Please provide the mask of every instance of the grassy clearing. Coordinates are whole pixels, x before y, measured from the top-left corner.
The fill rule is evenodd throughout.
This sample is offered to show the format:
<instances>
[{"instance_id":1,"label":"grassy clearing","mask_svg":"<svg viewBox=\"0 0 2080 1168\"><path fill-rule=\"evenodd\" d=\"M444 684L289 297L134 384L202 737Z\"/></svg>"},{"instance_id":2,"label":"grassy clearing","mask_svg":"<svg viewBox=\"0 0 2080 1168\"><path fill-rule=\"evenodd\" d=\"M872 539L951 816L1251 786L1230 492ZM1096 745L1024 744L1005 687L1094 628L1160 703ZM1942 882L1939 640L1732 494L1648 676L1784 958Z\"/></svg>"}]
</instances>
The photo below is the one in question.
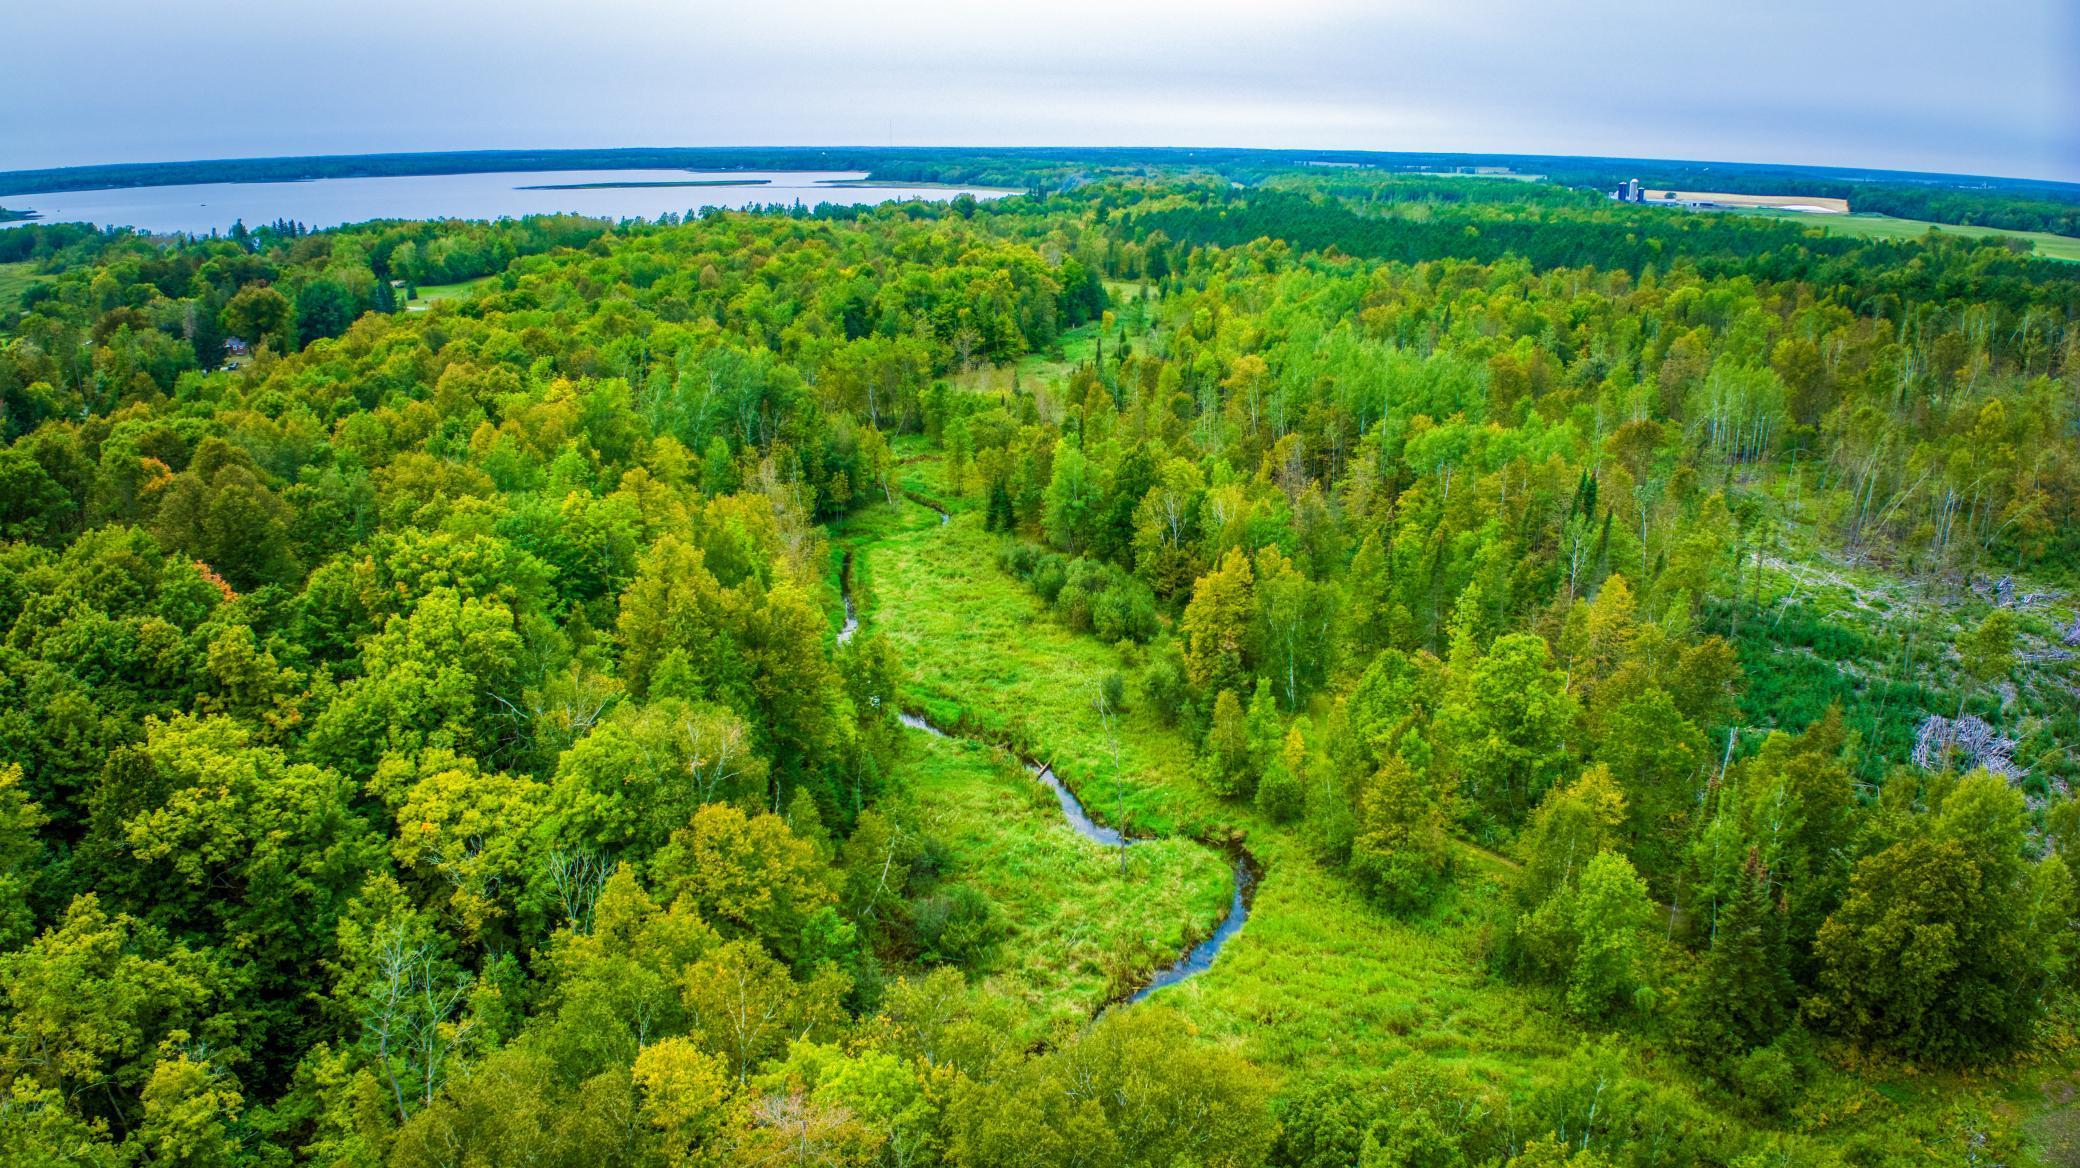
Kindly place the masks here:
<instances>
[{"instance_id":1,"label":"grassy clearing","mask_svg":"<svg viewBox=\"0 0 2080 1168\"><path fill-rule=\"evenodd\" d=\"M956 388L995 395L1007 393L1014 382L1028 390L1067 378L1077 366L1091 362L1097 354L1100 326L1098 322L1091 322L1063 333L1055 351L1027 354L1007 365L985 366L950 376L947 381ZM1139 296L1138 285L1108 281L1108 291L1115 300L1123 303L1127 295ZM1109 361L1113 346L1109 339L1106 346Z\"/></svg>"},{"instance_id":2,"label":"grassy clearing","mask_svg":"<svg viewBox=\"0 0 2080 1168\"><path fill-rule=\"evenodd\" d=\"M907 736L916 752L901 772L923 828L948 849L949 876L983 891L998 908L1006 932L979 972L986 988L1019 1003L1044 1027L1079 1023L1101 1004L1142 981L1192 941L1211 932L1231 896L1229 867L1219 854L1186 839L1142 841L1127 850L1124 878L1117 853L1081 837L1063 820L1051 796L1004 752L964 739L941 739L912 730Z\"/></svg>"},{"instance_id":3,"label":"grassy clearing","mask_svg":"<svg viewBox=\"0 0 2080 1168\"><path fill-rule=\"evenodd\" d=\"M436 301L466 297L498 281L501 277L494 275L471 280L441 285L421 285L418 290L419 295L405 303L408 311L423 311Z\"/></svg>"},{"instance_id":4,"label":"grassy clearing","mask_svg":"<svg viewBox=\"0 0 2080 1168\"><path fill-rule=\"evenodd\" d=\"M35 273L33 262L0 263L0 313L12 312L18 307L21 297L30 287L46 278Z\"/></svg>"},{"instance_id":5,"label":"grassy clearing","mask_svg":"<svg viewBox=\"0 0 2080 1168\"><path fill-rule=\"evenodd\" d=\"M953 388L995 396L1007 395L1014 383L1028 391L1066 381L1077 367L1093 362L1100 354L1102 321L1092 321L1062 333L1053 351L1029 353L1006 365L986 365L950 376L946 379ZM1103 357L1109 362L1117 355L1117 328L1126 327L1130 345L1138 351L1145 346L1153 302L1142 304L1150 285L1137 281L1105 280L1105 286L1116 331L1103 335Z\"/></svg>"},{"instance_id":6,"label":"grassy clearing","mask_svg":"<svg viewBox=\"0 0 2080 1168\"><path fill-rule=\"evenodd\" d=\"M1785 220L1831 233L1878 239L1918 239L1933 231L1971 238L2011 238L2031 242L2038 256L2080 262L2080 239L2043 232L2021 231L1988 227L1955 225L1869 214L1832 215L1828 216L1797 212L1743 210L1724 212Z\"/></svg>"}]
</instances>

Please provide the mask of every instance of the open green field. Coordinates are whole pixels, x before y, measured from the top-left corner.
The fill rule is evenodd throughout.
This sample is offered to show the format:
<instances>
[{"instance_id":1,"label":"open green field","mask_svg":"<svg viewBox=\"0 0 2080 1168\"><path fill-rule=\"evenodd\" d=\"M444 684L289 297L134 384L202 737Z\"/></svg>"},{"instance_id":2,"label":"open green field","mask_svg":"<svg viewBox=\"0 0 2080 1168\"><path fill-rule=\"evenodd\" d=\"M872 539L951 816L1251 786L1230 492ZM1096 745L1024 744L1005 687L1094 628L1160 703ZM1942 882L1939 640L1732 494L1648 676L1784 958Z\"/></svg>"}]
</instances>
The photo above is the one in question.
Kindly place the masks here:
<instances>
[{"instance_id":1,"label":"open green field","mask_svg":"<svg viewBox=\"0 0 2080 1168\"><path fill-rule=\"evenodd\" d=\"M2080 262L2080 239L2043 232L2018 231L1991 227L1963 226L1867 214L1825 215L1783 211L1755 211L1739 210L1724 213L1758 216L1792 222L1832 233L1875 239L1918 239L1933 231L1970 238L2011 238L2031 242L2038 256Z\"/></svg>"},{"instance_id":2,"label":"open green field","mask_svg":"<svg viewBox=\"0 0 2080 1168\"><path fill-rule=\"evenodd\" d=\"M467 281L441 285L423 285L419 287L417 297L407 301L406 310L424 310L436 301L465 297L471 295L485 287L496 283L500 277L493 275Z\"/></svg>"},{"instance_id":3,"label":"open green field","mask_svg":"<svg viewBox=\"0 0 2080 1168\"><path fill-rule=\"evenodd\" d=\"M11 312L16 308L22 295L34 284L44 278L34 273L35 266L32 262L0 263L0 312Z\"/></svg>"}]
</instances>

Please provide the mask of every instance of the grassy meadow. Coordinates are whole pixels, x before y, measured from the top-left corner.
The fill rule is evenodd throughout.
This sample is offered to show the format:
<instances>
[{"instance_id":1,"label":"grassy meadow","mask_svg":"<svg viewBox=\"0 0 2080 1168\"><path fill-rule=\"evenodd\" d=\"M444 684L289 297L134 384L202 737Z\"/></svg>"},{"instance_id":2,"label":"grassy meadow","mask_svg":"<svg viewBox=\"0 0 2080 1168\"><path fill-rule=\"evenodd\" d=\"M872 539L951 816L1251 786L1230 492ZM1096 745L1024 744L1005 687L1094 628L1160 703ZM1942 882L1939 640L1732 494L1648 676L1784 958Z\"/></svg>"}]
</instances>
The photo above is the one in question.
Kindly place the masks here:
<instances>
[{"instance_id":1,"label":"grassy meadow","mask_svg":"<svg viewBox=\"0 0 2080 1168\"><path fill-rule=\"evenodd\" d=\"M903 777L921 827L947 849L949 877L981 890L995 906L1004 932L976 972L985 988L1018 1003L1043 1028L1081 1020L1171 961L1188 943L1211 932L1229 901L1231 873L1220 854L1186 839L1172 838L1139 842L1127 850L1125 877L1120 874L1118 853L1081 837L1064 822L1052 796L1005 752L967 739L941 738L910 730Z\"/></svg>"},{"instance_id":2,"label":"grassy meadow","mask_svg":"<svg viewBox=\"0 0 2080 1168\"><path fill-rule=\"evenodd\" d=\"M21 296L34 284L43 278L35 273L35 264L31 262L0 263L0 312L12 311L19 303Z\"/></svg>"},{"instance_id":3,"label":"grassy meadow","mask_svg":"<svg viewBox=\"0 0 2080 1168\"><path fill-rule=\"evenodd\" d=\"M2060 260L2080 261L2080 238L2033 231L2020 231L1990 227L1956 225L1870 214L1824 215L1787 211L1738 210L1725 213L1785 220L1827 232L1871 239L1896 240L1920 239L1932 231L1970 238L2004 238L2022 240L2032 244L2036 255Z\"/></svg>"},{"instance_id":4,"label":"grassy meadow","mask_svg":"<svg viewBox=\"0 0 2080 1168\"><path fill-rule=\"evenodd\" d=\"M406 310L425 311L435 302L466 297L499 281L499 277L494 275L470 280L438 285L421 285L417 290L419 295L405 303Z\"/></svg>"}]
</instances>

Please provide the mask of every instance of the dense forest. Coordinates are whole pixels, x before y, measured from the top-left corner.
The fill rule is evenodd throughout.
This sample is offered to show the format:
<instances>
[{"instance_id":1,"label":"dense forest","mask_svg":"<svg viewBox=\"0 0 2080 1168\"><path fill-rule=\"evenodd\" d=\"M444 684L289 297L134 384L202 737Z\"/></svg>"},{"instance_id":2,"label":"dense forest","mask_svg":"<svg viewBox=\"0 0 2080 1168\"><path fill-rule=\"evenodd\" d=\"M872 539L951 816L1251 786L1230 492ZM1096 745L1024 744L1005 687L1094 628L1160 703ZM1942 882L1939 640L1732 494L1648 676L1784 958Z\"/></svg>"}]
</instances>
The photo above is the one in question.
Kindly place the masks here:
<instances>
[{"instance_id":1,"label":"dense forest","mask_svg":"<svg viewBox=\"0 0 2080 1168\"><path fill-rule=\"evenodd\" d=\"M2080 925L2075 590L2080 541L2080 269L1965 240L1870 243L1744 218L1674 217L1523 183L1291 171L1247 190L1213 178L1108 179L1020 197L611 223L576 218L264 227L201 240L37 224L0 231L0 259L36 272L0 323L0 1142L20 1165L1134 1165L1158 1168L2043 1163L2068 1146ZM1129 1001L1240 894L1249 919L1206 972ZM1078 793L1117 851L1064 834L1021 759ZM417 286L476 279L474 295L411 306Z\"/></svg>"}]
</instances>

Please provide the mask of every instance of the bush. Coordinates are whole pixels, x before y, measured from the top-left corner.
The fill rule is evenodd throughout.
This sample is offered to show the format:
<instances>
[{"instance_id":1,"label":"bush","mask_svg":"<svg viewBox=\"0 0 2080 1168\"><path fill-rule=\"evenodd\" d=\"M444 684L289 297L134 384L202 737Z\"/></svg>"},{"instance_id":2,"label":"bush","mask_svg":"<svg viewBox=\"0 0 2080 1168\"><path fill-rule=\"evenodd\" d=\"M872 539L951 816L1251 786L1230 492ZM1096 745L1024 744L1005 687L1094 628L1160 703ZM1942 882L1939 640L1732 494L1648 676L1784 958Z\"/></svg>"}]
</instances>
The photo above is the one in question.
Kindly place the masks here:
<instances>
[{"instance_id":1,"label":"bush","mask_svg":"<svg viewBox=\"0 0 2080 1168\"><path fill-rule=\"evenodd\" d=\"M1793 1029L1770 1044L1750 1051L1733 1062L1729 1079L1734 1090L1763 1116L1781 1116L1804 1095L1806 1085L1806 1064L1810 1057L1809 1042L1802 1031Z\"/></svg>"},{"instance_id":2,"label":"bush","mask_svg":"<svg viewBox=\"0 0 2080 1168\"><path fill-rule=\"evenodd\" d=\"M1105 561L1080 556L1072 559L1024 543L1010 542L999 551L998 564L1004 571L1025 581L1055 611L1056 617L1072 630L1093 632L1107 642L1147 643L1161 628L1154 593L1145 583Z\"/></svg>"},{"instance_id":3,"label":"bush","mask_svg":"<svg viewBox=\"0 0 2080 1168\"><path fill-rule=\"evenodd\" d=\"M1053 605L1068 581L1065 563L1059 555L1050 553L1041 557L1035 565L1030 577L1033 588L1049 605Z\"/></svg>"},{"instance_id":4,"label":"bush","mask_svg":"<svg viewBox=\"0 0 2080 1168\"><path fill-rule=\"evenodd\" d=\"M1072 580L1059 591L1054 603L1055 613L1063 624L1074 631L1085 632L1092 630L1092 596L1081 583Z\"/></svg>"},{"instance_id":5,"label":"bush","mask_svg":"<svg viewBox=\"0 0 2080 1168\"><path fill-rule=\"evenodd\" d=\"M1101 694L1108 709L1117 712L1125 710L1125 679L1117 672L1108 672L1102 679L1100 684Z\"/></svg>"},{"instance_id":6,"label":"bush","mask_svg":"<svg viewBox=\"0 0 2080 1168\"><path fill-rule=\"evenodd\" d=\"M1029 580L1040 557L1039 551L1031 545L1021 542L1011 541L1006 544L999 556L999 565L1005 571L1023 580Z\"/></svg>"},{"instance_id":7,"label":"bush","mask_svg":"<svg viewBox=\"0 0 2080 1168\"><path fill-rule=\"evenodd\" d=\"M952 884L915 902L912 913L914 933L922 962L971 966L984 956L1001 934L994 907L985 894L967 884Z\"/></svg>"},{"instance_id":8,"label":"bush","mask_svg":"<svg viewBox=\"0 0 2080 1168\"><path fill-rule=\"evenodd\" d=\"M1122 640L1145 643L1155 635L1159 627L1153 594L1143 582L1119 575L1097 598L1092 607L1091 622L1096 633L1104 640L1115 642Z\"/></svg>"},{"instance_id":9,"label":"bush","mask_svg":"<svg viewBox=\"0 0 2080 1168\"><path fill-rule=\"evenodd\" d=\"M1175 726L1189 694L1188 682L1181 664L1174 656L1166 654L1151 662L1141 677L1142 693L1150 709L1165 726Z\"/></svg>"},{"instance_id":10,"label":"bush","mask_svg":"<svg viewBox=\"0 0 2080 1168\"><path fill-rule=\"evenodd\" d=\"M1256 804L1259 810L1274 822L1287 823L1299 817L1305 809L1306 793L1302 779L1281 762L1275 762L1266 769L1259 782L1256 794Z\"/></svg>"}]
</instances>

